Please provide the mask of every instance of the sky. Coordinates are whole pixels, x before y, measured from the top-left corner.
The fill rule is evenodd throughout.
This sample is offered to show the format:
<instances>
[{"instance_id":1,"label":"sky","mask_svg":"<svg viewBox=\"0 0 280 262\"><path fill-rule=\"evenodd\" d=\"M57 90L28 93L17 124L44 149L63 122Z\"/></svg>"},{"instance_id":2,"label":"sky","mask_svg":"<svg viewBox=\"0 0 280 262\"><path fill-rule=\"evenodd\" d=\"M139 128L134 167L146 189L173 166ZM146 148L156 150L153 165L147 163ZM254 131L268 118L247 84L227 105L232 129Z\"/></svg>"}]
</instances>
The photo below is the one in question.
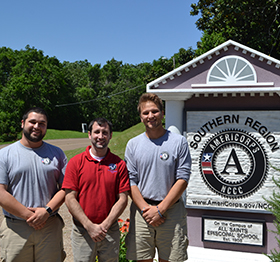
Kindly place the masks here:
<instances>
[{"instance_id":1,"label":"sky","mask_svg":"<svg viewBox=\"0 0 280 262\"><path fill-rule=\"evenodd\" d=\"M26 45L43 51L45 55L58 58L61 62L66 61L72 62L88 60L92 65L97 64L103 65L113 58L121 62L135 65L145 62L151 62L162 57L170 58L182 48L188 49L190 47L195 48L203 33L197 29L195 23L199 16L190 16L191 4L198 0L79 0L10 0L1 2L0 29L0 47L6 47L16 50L25 49Z\"/></svg>"}]
</instances>

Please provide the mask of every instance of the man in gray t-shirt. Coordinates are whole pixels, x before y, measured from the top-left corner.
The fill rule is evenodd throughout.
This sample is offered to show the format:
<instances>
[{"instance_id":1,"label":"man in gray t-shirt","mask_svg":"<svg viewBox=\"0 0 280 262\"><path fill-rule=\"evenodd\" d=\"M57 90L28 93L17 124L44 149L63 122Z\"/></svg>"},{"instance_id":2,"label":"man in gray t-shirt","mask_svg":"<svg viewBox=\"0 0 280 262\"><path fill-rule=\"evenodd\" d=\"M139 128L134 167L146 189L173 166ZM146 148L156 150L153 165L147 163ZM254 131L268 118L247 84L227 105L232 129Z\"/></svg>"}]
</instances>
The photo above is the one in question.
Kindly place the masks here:
<instances>
[{"instance_id":1,"label":"man in gray t-shirt","mask_svg":"<svg viewBox=\"0 0 280 262\"><path fill-rule=\"evenodd\" d=\"M64 225L62 220L57 212L60 206L64 201L64 191L60 189L63 181L67 160L66 156L61 149L42 141L46 133L48 120L46 112L43 109L35 107L28 110L24 115L22 121L22 139L0 150L0 205L2 206L5 217L0 227L1 261L40 261L44 262L63 261L65 254L63 250L62 229Z\"/></svg>"},{"instance_id":2,"label":"man in gray t-shirt","mask_svg":"<svg viewBox=\"0 0 280 262\"><path fill-rule=\"evenodd\" d=\"M146 131L128 142L125 153L125 158L130 177L132 203L130 213L130 225L128 234L126 238L127 252L127 259L134 260L152 262L155 254L155 248L158 249L159 257L161 262L169 261L184 262L187 258L187 248L188 244L186 218L186 210L181 197L187 186L191 171L191 158L186 138L178 134L172 133L164 129L162 125L163 116L163 107L162 102L158 96L154 94L148 93L142 95L139 100L138 109L141 120L145 126Z\"/></svg>"}]
</instances>

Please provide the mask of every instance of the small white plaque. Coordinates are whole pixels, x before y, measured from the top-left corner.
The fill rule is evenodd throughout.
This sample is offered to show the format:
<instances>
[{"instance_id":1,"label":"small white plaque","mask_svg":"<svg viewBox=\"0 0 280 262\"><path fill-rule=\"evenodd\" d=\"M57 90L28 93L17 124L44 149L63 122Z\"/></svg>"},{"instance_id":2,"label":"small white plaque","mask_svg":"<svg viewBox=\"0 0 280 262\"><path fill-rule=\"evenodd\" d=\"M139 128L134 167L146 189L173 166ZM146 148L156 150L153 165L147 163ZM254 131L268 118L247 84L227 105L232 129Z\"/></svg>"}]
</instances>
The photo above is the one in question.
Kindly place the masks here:
<instances>
[{"instance_id":1,"label":"small white plaque","mask_svg":"<svg viewBox=\"0 0 280 262\"><path fill-rule=\"evenodd\" d=\"M203 217L202 241L208 241L226 243L238 244L260 246L264 246L264 221L246 220L227 219L211 217Z\"/></svg>"}]
</instances>

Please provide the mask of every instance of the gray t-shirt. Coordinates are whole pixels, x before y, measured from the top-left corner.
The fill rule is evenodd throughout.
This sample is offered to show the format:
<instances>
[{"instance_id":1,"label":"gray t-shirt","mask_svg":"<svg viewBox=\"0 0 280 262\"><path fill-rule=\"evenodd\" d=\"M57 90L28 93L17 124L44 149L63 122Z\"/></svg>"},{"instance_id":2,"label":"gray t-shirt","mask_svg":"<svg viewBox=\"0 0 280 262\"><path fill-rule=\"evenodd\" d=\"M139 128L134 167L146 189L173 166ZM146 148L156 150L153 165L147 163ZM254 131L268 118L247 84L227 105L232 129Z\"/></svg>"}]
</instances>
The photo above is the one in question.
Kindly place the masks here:
<instances>
[{"instance_id":1,"label":"gray t-shirt","mask_svg":"<svg viewBox=\"0 0 280 262\"><path fill-rule=\"evenodd\" d=\"M0 184L4 184L8 186L7 191L26 207L45 207L46 205L59 189L63 181L65 170L67 163L67 159L63 151L57 147L44 142L42 146L34 149L25 147L18 141L0 150ZM16 217L4 210L3 209L4 215L11 217Z\"/></svg>"},{"instance_id":2,"label":"gray t-shirt","mask_svg":"<svg viewBox=\"0 0 280 262\"><path fill-rule=\"evenodd\" d=\"M148 138L145 133L143 133L132 139L127 143L125 154L125 158L129 174L131 186L137 185L143 197L157 201L160 201L164 199L174 184L179 179L183 179L188 182L191 171L191 158L188 145L186 138L181 135L166 131L166 133L160 138L153 140Z\"/></svg>"}]
</instances>

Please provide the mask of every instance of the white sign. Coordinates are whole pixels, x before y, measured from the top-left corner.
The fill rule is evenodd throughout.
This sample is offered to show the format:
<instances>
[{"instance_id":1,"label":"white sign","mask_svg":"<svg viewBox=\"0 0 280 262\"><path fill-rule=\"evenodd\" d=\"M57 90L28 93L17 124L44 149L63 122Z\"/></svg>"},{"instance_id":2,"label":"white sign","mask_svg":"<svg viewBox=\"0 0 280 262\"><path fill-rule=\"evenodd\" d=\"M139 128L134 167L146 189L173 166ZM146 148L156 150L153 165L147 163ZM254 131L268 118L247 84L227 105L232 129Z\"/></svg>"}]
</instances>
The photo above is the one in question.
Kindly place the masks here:
<instances>
[{"instance_id":1,"label":"white sign","mask_svg":"<svg viewBox=\"0 0 280 262\"><path fill-rule=\"evenodd\" d=\"M192 160L192 173L187 190L187 197L186 202L187 206L201 208L229 209L248 210L267 210L269 207L263 196L267 198L271 197L274 190L278 190L272 179L273 176L278 177L280 173L270 166L280 167L279 155L280 151L280 111L192 111L187 113L187 138L189 143Z\"/></svg>"},{"instance_id":2,"label":"white sign","mask_svg":"<svg viewBox=\"0 0 280 262\"><path fill-rule=\"evenodd\" d=\"M264 221L249 221L233 220L223 219L211 217L203 217L203 233L202 240L205 241L220 242L227 243L244 244L249 245L264 246Z\"/></svg>"}]
</instances>

